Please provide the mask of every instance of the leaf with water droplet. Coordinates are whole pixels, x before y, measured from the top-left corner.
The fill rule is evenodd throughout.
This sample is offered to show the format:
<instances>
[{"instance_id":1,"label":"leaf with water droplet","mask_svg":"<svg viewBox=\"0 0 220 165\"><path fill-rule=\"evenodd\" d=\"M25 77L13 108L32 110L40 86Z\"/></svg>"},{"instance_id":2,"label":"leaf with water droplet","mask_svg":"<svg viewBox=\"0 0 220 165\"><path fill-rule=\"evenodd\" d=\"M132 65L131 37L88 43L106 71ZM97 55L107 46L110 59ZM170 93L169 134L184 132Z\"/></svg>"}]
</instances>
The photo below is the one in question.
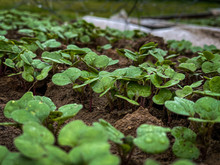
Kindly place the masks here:
<instances>
[{"instance_id":1,"label":"leaf with water droplet","mask_svg":"<svg viewBox=\"0 0 220 165\"><path fill-rule=\"evenodd\" d=\"M175 142L172 147L173 152L177 157L189 159L197 159L199 156L200 152L196 145L196 136L197 136L191 129L184 127L174 127L171 132L171 133L175 138Z\"/></svg>"},{"instance_id":2,"label":"leaf with water droplet","mask_svg":"<svg viewBox=\"0 0 220 165\"><path fill-rule=\"evenodd\" d=\"M137 136L134 140L134 144L138 146L139 148L145 152L154 154L156 153L160 153L168 149L170 142L169 144L169 140L167 137L166 132L168 132L171 130L168 128L166 128L158 126L143 124L137 130Z\"/></svg>"}]
</instances>

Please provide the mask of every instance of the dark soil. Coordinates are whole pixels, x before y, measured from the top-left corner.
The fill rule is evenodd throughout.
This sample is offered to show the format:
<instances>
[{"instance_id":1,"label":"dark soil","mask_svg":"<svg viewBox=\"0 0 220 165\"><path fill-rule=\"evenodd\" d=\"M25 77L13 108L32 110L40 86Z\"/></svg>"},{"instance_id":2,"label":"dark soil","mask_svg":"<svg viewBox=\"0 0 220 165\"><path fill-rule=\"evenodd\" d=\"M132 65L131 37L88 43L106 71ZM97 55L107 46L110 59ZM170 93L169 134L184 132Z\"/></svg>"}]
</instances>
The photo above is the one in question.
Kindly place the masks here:
<instances>
[{"instance_id":1,"label":"dark soil","mask_svg":"<svg viewBox=\"0 0 220 165\"><path fill-rule=\"evenodd\" d=\"M43 95L51 98L57 107L71 103L78 103L83 104L84 108L71 120L83 120L86 124L91 125L92 123L97 121L101 118L109 122L126 135L136 135L136 130L140 125L144 123L167 127L182 126L188 126L189 124L186 118L175 115L172 115L169 123L168 121L166 112L164 112L163 107L159 107L154 104L152 108L148 108L148 102L142 107L132 106L125 102L121 108L116 106L111 111L107 105L107 99L96 94L88 95L84 96L74 91L71 85L61 87L53 84L50 79L39 83L38 84L34 93L38 95ZM5 75L0 76L0 122L10 122L10 120L5 118L3 114L3 110L6 103L10 100L18 100L31 86L31 84L24 85L19 77L19 76L8 77ZM102 51L97 53L107 55L112 58L120 60L118 64L107 69L111 71L116 68L120 68L128 66L132 64L132 62L123 57L119 56L116 51L117 48L127 48L136 51L144 44L152 41L158 43L158 47L166 50L167 47L162 38L149 35L134 41L130 40L121 40L115 43L112 49ZM213 134L213 141L208 149L208 153L206 157L201 156L196 162L202 165L216 165L220 164L220 149L219 132L220 128L218 124ZM162 154L150 155L143 152L136 148L130 162L133 165L142 165L147 158L152 158L161 162L161 164L169 164L177 159L172 152L171 146L167 151ZM21 134L21 130L11 127L0 126L0 144L7 146L8 149L12 151L16 151L13 141L14 138ZM109 42L104 38L99 38L93 44L85 45L81 43L77 43L81 47L89 47L95 50L97 46L106 44ZM117 154L116 148L112 145L112 152ZM170 134L169 136L172 144L174 140ZM91 109L90 105L91 97L93 103Z\"/></svg>"}]
</instances>

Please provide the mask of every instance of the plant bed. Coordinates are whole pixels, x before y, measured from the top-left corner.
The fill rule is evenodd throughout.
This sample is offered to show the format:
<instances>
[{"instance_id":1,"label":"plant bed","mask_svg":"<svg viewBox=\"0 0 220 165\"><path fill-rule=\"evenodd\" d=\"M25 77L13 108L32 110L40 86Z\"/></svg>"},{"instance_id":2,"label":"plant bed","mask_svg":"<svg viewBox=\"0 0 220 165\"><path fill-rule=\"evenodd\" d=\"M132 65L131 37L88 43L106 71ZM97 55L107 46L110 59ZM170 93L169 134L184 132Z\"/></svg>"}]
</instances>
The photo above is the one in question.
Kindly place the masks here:
<instances>
[{"instance_id":1,"label":"plant bed","mask_svg":"<svg viewBox=\"0 0 220 165\"><path fill-rule=\"evenodd\" d=\"M166 44L162 38L136 31L121 32L113 29L102 30L84 21L79 21L67 24L61 24L48 18L44 19L34 15L27 20L24 13L13 10L0 13L6 19L1 28L5 35L0 37L1 72L0 83L0 100L1 116L0 133L1 155L0 160L2 164L25 164L51 164L55 161L59 164L90 164L94 165L105 164L113 165L120 164L150 165L155 164L218 164L219 146L220 100L219 82L220 64L220 51L213 46L193 47L188 41L170 41ZM15 18L19 20L10 26L8 22Z\"/></svg>"}]
</instances>

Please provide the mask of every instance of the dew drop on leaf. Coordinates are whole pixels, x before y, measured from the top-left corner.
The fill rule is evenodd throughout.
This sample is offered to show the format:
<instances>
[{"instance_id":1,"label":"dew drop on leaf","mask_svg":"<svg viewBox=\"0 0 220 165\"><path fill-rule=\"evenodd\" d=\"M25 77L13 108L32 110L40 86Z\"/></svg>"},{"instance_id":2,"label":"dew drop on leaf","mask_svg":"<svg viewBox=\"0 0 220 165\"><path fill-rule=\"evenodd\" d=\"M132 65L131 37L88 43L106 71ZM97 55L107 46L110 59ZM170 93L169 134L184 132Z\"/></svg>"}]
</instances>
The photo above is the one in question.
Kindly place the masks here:
<instances>
[{"instance_id":1,"label":"dew drop on leaf","mask_svg":"<svg viewBox=\"0 0 220 165\"><path fill-rule=\"evenodd\" d=\"M152 139L151 138L147 138L146 137L145 142L148 143L152 142Z\"/></svg>"},{"instance_id":2,"label":"dew drop on leaf","mask_svg":"<svg viewBox=\"0 0 220 165\"><path fill-rule=\"evenodd\" d=\"M160 143L163 144L165 144L166 141L164 139L160 139Z\"/></svg>"}]
</instances>

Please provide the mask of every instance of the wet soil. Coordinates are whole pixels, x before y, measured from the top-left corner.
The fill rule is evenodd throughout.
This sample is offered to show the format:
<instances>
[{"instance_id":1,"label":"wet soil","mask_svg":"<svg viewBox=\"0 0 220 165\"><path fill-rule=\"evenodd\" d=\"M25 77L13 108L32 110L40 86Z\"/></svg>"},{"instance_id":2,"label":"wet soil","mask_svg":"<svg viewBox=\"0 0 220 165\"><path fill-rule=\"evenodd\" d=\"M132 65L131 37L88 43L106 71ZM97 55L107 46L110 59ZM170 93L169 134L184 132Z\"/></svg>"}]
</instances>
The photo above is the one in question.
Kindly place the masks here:
<instances>
[{"instance_id":1,"label":"wet soil","mask_svg":"<svg viewBox=\"0 0 220 165\"><path fill-rule=\"evenodd\" d=\"M189 123L187 119L183 117L175 115L171 115L171 120L168 120L168 116L163 107L154 105L150 109L147 101L143 106L144 107L133 106L127 103L123 103L123 106L119 107L115 106L111 111L108 105L107 99L104 97L99 97L99 95L94 93L83 95L73 90L72 85L60 86L54 85L51 80L51 75L49 78L36 84L35 93L37 95L46 96L52 99L56 106L59 107L71 103L78 103L83 104L83 109L72 119L68 121L75 120L83 120L86 124L90 125L102 118L110 123L126 135L136 136L136 129L142 124L149 124L168 127L181 126L189 126ZM19 76L8 77L7 75L0 75L0 122L10 122L10 120L4 117L3 110L6 103L10 100L16 100L20 98L30 88L32 84L23 82ZM126 67L132 64L131 61L118 55L116 49L121 48L127 48L136 51L144 44L152 41L158 43L158 47L167 50L167 46L162 38L150 35L136 40L120 40L113 44L113 48L108 50L102 50L96 53L100 54L104 54L114 59L119 59L119 63L107 69L112 72L114 69ZM161 162L161 164L167 165L176 160L177 159L173 153L171 147L167 151L161 154L153 155L147 154L136 148L135 149L130 161L129 165L142 165L147 158L152 158ZM200 157L196 162L201 165L216 165L220 164L220 143L219 139L220 137L219 133L220 127L216 125L213 132L213 140L209 148L207 149L208 153L206 157ZM11 127L0 126L0 145L5 145L9 150L16 151L13 141L14 138L21 134L21 130ZM99 38L91 44L86 44L78 43L78 46L83 47L89 47L95 50L97 46L106 44L109 42L104 38ZM117 154L117 150L113 144L112 149L113 153ZM172 136L168 135L172 144L174 140Z\"/></svg>"}]
</instances>

